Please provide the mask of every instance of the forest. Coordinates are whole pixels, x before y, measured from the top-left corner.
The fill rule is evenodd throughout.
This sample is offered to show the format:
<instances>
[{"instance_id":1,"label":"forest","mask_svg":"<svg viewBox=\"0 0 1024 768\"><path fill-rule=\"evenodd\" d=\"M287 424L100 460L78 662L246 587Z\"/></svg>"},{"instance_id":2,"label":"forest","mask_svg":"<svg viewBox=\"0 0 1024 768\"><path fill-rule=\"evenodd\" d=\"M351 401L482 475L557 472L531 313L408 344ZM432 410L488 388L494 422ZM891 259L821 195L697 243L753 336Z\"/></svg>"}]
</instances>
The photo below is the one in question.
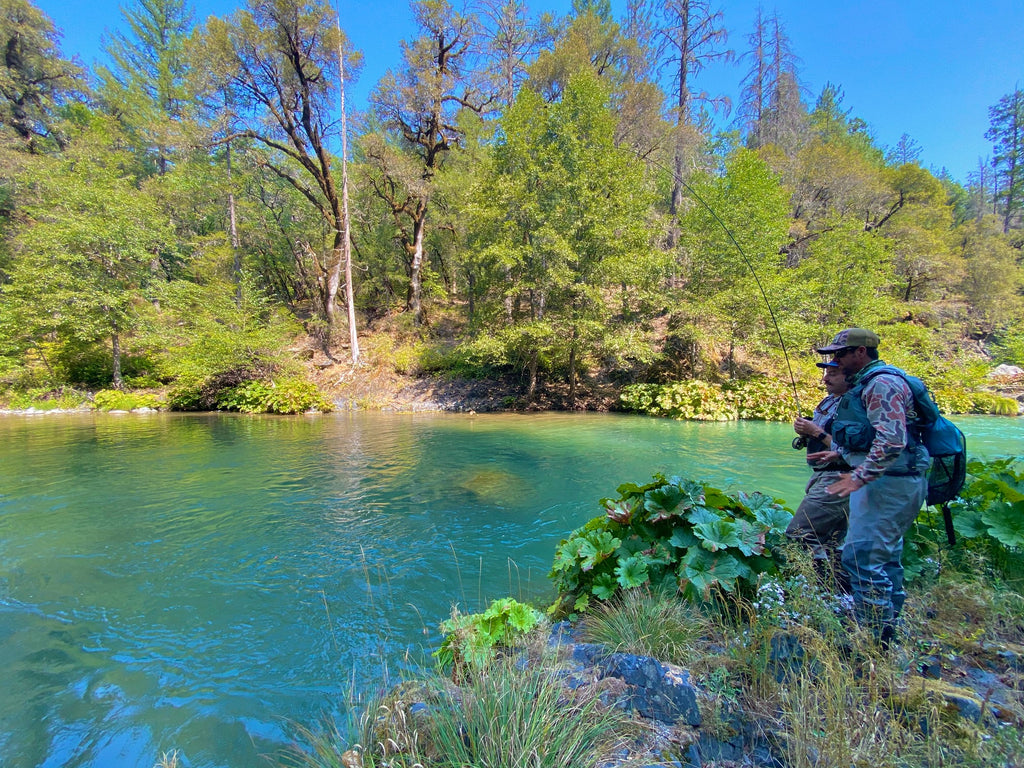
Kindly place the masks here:
<instances>
[{"instance_id":1,"label":"forest","mask_svg":"<svg viewBox=\"0 0 1024 768\"><path fill-rule=\"evenodd\" d=\"M614 18L608 0L575 0L567 17L533 16L516 0L480 0L470 12L446 0L414 0L417 34L402 44L400 65L375 84L366 113L346 113L345 86L361 68L332 4L320 0L252 0L230 15L197 24L187 0L129 0L94 72L62 54L59 29L28 0L0 0L4 58L0 74L0 401L12 406L91 400L175 408L289 412L330 407L330 392L314 374L331 369L515 381L520 405L557 389L562 407L577 408L596 385L612 386L628 408L661 413L696 397L690 417L779 417L789 384L815 396L814 346L847 325L874 328L883 340L883 357L929 380L946 411L1017 413L1017 402L987 390L987 376L997 364L1024 365L1024 91L1014 89L988 110L992 154L965 183L923 167L911 136L885 148L844 104L841 85L808 94L782 18L759 11L753 29L729 34L712 0L631 0L624 18ZM702 67L725 57L740 61L741 94L727 131L713 127L723 100L696 87ZM767 407L757 411L710 393L741 393Z\"/></svg>"}]
</instances>

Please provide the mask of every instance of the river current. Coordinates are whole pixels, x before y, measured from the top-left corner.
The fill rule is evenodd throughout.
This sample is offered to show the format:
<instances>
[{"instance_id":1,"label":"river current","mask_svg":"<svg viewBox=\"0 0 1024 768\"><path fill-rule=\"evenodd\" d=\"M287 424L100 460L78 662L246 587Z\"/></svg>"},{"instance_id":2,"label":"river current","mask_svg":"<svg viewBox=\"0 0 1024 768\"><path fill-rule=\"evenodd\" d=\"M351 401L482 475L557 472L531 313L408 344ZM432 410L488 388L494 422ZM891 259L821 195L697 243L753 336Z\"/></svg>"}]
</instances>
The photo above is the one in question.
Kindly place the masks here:
<instances>
[{"instance_id":1,"label":"river current","mask_svg":"<svg viewBox=\"0 0 1024 768\"><path fill-rule=\"evenodd\" d=\"M178 749L189 768L252 766L288 747L296 723L309 726L325 718L344 719L348 704L421 669L440 640L438 625L455 607L478 611L492 599L509 595L542 604L552 596L546 576L558 541L601 510L599 501L625 482L646 482L656 472L705 480L731 490L760 490L798 504L808 472L787 425L756 422L692 423L630 416L585 414L481 415L356 413L303 417L155 414L123 416L104 414L0 417L0 764L6 768L149 768L163 751ZM957 420L968 435L972 456L1024 455L1024 421L976 417Z\"/></svg>"}]
</instances>

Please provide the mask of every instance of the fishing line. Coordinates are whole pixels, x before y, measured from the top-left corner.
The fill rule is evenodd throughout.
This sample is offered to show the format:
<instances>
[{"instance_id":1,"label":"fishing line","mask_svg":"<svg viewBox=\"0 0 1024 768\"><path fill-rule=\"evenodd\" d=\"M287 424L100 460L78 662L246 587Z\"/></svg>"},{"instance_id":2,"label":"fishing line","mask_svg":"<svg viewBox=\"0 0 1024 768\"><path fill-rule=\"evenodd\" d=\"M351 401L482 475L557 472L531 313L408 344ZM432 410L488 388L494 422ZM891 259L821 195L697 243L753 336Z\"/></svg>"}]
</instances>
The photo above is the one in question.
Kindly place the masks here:
<instances>
[{"instance_id":1,"label":"fishing line","mask_svg":"<svg viewBox=\"0 0 1024 768\"><path fill-rule=\"evenodd\" d=\"M743 249L737 241L732 232L711 206L684 180L672 171L674 177L712 216L721 227L738 251L754 279L769 314L779 340L787 366L796 405L797 415L801 412L800 400L787 348L773 309L760 279L752 263Z\"/></svg>"},{"instance_id":2,"label":"fishing line","mask_svg":"<svg viewBox=\"0 0 1024 768\"><path fill-rule=\"evenodd\" d=\"M707 201L673 169L669 169L663 164L657 161L642 157L636 152L631 149L631 153L639 160L656 166L672 176L673 180L679 183L698 202L708 211L725 233L730 241L735 247L754 279L766 307L780 343L787 367L796 406L796 412L799 416L801 410L800 399L787 348L779 325L765 289L751 261L734 236L730 229Z\"/></svg>"}]
</instances>

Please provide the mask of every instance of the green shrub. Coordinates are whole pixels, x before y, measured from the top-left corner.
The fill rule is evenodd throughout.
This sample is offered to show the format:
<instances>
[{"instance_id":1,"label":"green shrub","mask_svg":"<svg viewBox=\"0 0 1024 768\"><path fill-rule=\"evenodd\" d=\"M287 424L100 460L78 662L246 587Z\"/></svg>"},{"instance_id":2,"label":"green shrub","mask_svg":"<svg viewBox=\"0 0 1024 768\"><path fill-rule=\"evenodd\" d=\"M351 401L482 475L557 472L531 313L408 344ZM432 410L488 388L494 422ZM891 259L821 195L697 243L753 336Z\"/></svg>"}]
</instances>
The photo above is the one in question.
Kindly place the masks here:
<instances>
[{"instance_id":1,"label":"green shrub","mask_svg":"<svg viewBox=\"0 0 1024 768\"><path fill-rule=\"evenodd\" d=\"M659 590L680 591L691 600L706 599L713 592L732 592L740 588L752 589L761 574L774 572L777 567L773 546L781 544L791 513L772 498L760 493L727 495L719 489L676 477L668 479L659 474L647 485L624 484L618 488L620 498L601 500L607 514L593 519L558 545L550 577L554 580L559 596L551 612L586 611L593 597L608 601L624 590L641 587Z\"/></svg>"},{"instance_id":2,"label":"green shrub","mask_svg":"<svg viewBox=\"0 0 1024 768\"><path fill-rule=\"evenodd\" d=\"M505 598L493 601L483 613L463 615L454 610L452 618L442 623L441 630L447 634L441 646L434 654L443 668L452 668L454 678L462 678L469 670L481 670L494 659L497 649L511 647L526 636L544 617L540 612L511 598Z\"/></svg>"},{"instance_id":3,"label":"green shrub","mask_svg":"<svg viewBox=\"0 0 1024 768\"><path fill-rule=\"evenodd\" d=\"M721 421L739 419L753 419L775 421L790 421L797 412L792 385L785 380L758 377L745 380L728 382L722 385L696 380L690 380L668 384L637 384L625 387L619 398L627 409L651 415L680 419ZM798 385L801 409L807 413L825 394L819 386Z\"/></svg>"},{"instance_id":4,"label":"green shrub","mask_svg":"<svg viewBox=\"0 0 1024 768\"><path fill-rule=\"evenodd\" d=\"M47 387L39 387L21 391L15 391L8 394L6 403L8 408L19 410L34 408L38 410L71 410L88 406L89 402L88 393L71 387L64 386L55 388Z\"/></svg>"},{"instance_id":5,"label":"green shrub","mask_svg":"<svg viewBox=\"0 0 1024 768\"><path fill-rule=\"evenodd\" d=\"M99 390L93 397L93 402L96 408L103 411L122 410L128 411L145 407L155 409L162 407L163 403L159 396L151 393L139 393L114 390Z\"/></svg>"},{"instance_id":6,"label":"green shrub","mask_svg":"<svg viewBox=\"0 0 1024 768\"><path fill-rule=\"evenodd\" d=\"M325 398L314 383L301 378L289 378L276 381L249 380L218 392L216 404L218 409L251 413L297 414L311 411L330 412L333 408L332 404Z\"/></svg>"}]
</instances>

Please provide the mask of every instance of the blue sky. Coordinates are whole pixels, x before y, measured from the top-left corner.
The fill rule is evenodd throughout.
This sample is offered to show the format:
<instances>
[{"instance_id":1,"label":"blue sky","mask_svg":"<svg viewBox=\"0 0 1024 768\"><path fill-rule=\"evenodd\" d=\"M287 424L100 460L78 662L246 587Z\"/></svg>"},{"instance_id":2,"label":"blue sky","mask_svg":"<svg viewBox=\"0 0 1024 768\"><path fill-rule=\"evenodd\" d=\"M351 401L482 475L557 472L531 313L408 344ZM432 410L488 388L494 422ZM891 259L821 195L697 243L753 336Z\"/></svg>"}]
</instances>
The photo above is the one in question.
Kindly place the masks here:
<instances>
[{"instance_id":1,"label":"blue sky","mask_svg":"<svg viewBox=\"0 0 1024 768\"><path fill-rule=\"evenodd\" d=\"M729 46L742 53L759 4L765 14L777 13L800 60L800 76L812 102L827 82L842 87L845 107L867 122L880 145L893 146L905 132L921 146L921 163L934 170L945 167L960 182L992 153L991 143L983 137L989 125L988 110L1003 96L1024 85L1024 0L1001 0L967 3L962 0L825 0L814 3L803 0L725 0L718 4L730 33ZM356 109L364 108L368 93L383 73L400 62L399 41L415 33L407 0L340 0L343 27L366 61L362 76L349 92L349 103ZM78 54L86 65L102 58L101 34L122 24L118 0L35 0L64 34L63 48L66 55ZM744 72L742 65L722 65L706 71L694 86L735 98ZM241 0L192 0L197 21L211 15L226 15L241 4ZM564 15L571 0L535 0L527 5L532 13L548 10ZM626 0L613 0L613 9L620 14Z\"/></svg>"}]
</instances>

